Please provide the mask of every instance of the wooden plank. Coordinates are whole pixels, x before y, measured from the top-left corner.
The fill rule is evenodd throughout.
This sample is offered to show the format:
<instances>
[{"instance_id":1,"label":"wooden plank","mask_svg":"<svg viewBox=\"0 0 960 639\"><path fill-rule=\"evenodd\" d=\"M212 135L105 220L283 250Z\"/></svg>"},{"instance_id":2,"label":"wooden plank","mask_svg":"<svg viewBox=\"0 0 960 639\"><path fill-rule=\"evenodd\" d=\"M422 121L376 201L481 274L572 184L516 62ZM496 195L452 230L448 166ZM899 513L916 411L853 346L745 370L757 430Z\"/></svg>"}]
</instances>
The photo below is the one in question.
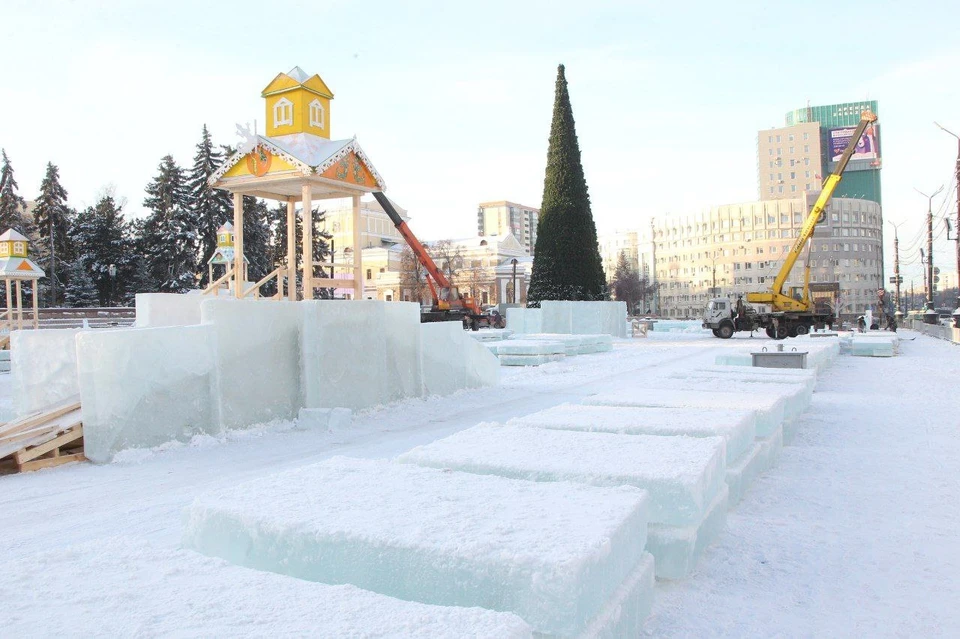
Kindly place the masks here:
<instances>
[{"instance_id":1,"label":"wooden plank","mask_svg":"<svg viewBox=\"0 0 960 639\"><path fill-rule=\"evenodd\" d=\"M46 431L40 434L35 434L28 438L12 442L6 442L0 443L0 459L11 456L29 446L41 444L56 436L57 432Z\"/></svg>"},{"instance_id":2,"label":"wooden plank","mask_svg":"<svg viewBox=\"0 0 960 639\"><path fill-rule=\"evenodd\" d=\"M86 460L85 455L81 452L66 455L62 455L55 457L29 461L19 465L20 472L27 472L60 465L76 461L82 461Z\"/></svg>"},{"instance_id":3,"label":"wooden plank","mask_svg":"<svg viewBox=\"0 0 960 639\"><path fill-rule=\"evenodd\" d=\"M25 462L32 460L56 449L64 445L82 438L83 434L83 429L81 424L77 423L74 427L68 430L61 435L49 441L34 447L28 450L22 450L15 455L18 465L22 465Z\"/></svg>"},{"instance_id":4,"label":"wooden plank","mask_svg":"<svg viewBox=\"0 0 960 639\"><path fill-rule=\"evenodd\" d=\"M80 402L73 399L46 410L32 413L20 419L9 422L0 428L0 438L4 435L19 432L33 427L38 426L76 410L80 409Z\"/></svg>"}]
</instances>

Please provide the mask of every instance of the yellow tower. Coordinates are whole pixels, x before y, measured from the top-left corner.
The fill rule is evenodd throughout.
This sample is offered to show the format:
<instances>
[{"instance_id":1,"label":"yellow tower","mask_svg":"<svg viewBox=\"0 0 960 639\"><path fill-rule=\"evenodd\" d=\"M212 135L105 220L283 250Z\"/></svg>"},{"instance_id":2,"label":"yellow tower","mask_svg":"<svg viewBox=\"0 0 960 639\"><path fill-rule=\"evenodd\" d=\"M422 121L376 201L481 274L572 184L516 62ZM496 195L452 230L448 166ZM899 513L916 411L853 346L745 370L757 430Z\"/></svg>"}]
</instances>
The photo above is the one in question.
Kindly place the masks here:
<instances>
[{"instance_id":1,"label":"yellow tower","mask_svg":"<svg viewBox=\"0 0 960 639\"><path fill-rule=\"evenodd\" d=\"M308 133L330 140L330 102L334 96L322 79L316 74L309 76L298 66L285 73L279 73L262 92L262 96L265 100L266 116L266 136L271 137Z\"/></svg>"}]
</instances>

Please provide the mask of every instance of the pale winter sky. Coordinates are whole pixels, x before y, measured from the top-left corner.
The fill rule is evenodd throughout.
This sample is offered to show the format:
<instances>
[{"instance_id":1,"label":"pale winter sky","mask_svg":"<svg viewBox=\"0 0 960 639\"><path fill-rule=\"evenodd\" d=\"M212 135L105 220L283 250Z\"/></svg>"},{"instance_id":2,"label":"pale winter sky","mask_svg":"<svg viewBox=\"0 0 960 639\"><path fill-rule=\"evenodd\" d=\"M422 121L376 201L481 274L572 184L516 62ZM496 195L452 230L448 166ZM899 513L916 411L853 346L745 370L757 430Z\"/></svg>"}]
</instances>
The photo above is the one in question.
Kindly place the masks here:
<instances>
[{"instance_id":1,"label":"pale winter sky","mask_svg":"<svg viewBox=\"0 0 960 639\"><path fill-rule=\"evenodd\" d=\"M806 105L877 98L881 120L885 217L900 225L901 249L918 247L927 202L912 189L951 191L946 201L934 200L934 210L957 210L952 179L957 141L934 127L934 119L960 134L960 48L955 35L960 5L941 0L774 3L756 0L667 2L426 2L344 1L226 2L108 0L66 1L7 0L0 16L2 98L0 102L0 143L13 161L22 196L35 197L48 160L58 165L73 207L89 206L107 186L127 202L127 215L142 216L143 191L165 153L189 167L204 122L218 143L236 143L235 124L264 119L260 90L277 74L297 65L322 77L335 93L330 122L336 139L355 135L387 182L390 196L411 212L413 230L425 239L468 236L476 233L476 204L501 198L539 207L557 64L564 62L598 231L647 226L652 217L756 198L756 136L759 129L783 125L784 112ZM935 262L954 271L955 253L938 220ZM905 278L920 277L916 250L903 256ZM892 274L892 233L887 232L887 271Z\"/></svg>"}]
</instances>

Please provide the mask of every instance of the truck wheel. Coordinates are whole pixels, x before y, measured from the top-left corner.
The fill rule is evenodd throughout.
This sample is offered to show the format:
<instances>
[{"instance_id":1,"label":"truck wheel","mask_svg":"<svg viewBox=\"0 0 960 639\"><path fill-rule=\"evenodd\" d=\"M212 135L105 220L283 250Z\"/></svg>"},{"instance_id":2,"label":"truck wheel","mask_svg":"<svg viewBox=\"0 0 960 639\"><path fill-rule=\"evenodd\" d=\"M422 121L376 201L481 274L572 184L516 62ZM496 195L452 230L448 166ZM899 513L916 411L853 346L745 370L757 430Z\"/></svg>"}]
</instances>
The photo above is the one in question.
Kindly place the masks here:
<instances>
[{"instance_id":1,"label":"truck wheel","mask_svg":"<svg viewBox=\"0 0 960 639\"><path fill-rule=\"evenodd\" d=\"M808 334L809 332L809 327L805 325L801 324L796 326L796 333L798 336L802 336Z\"/></svg>"},{"instance_id":2,"label":"truck wheel","mask_svg":"<svg viewBox=\"0 0 960 639\"><path fill-rule=\"evenodd\" d=\"M787 335L790 337L796 337L798 334L798 329L797 325L792 324L787 327Z\"/></svg>"},{"instance_id":3,"label":"truck wheel","mask_svg":"<svg viewBox=\"0 0 960 639\"><path fill-rule=\"evenodd\" d=\"M772 339L776 339L775 331L773 327L774 326L767 326L765 330L766 333L768 337Z\"/></svg>"},{"instance_id":4,"label":"truck wheel","mask_svg":"<svg viewBox=\"0 0 960 639\"><path fill-rule=\"evenodd\" d=\"M785 339L788 335L788 329L784 324L780 324L776 331L776 335L775 339L781 339L779 340Z\"/></svg>"},{"instance_id":5,"label":"truck wheel","mask_svg":"<svg viewBox=\"0 0 960 639\"><path fill-rule=\"evenodd\" d=\"M720 337L718 329L711 329L714 336L719 338Z\"/></svg>"},{"instance_id":6,"label":"truck wheel","mask_svg":"<svg viewBox=\"0 0 960 639\"><path fill-rule=\"evenodd\" d=\"M728 339L732 337L734 333L734 328L732 324L728 322L723 322L717 330L717 336L722 339Z\"/></svg>"}]
</instances>

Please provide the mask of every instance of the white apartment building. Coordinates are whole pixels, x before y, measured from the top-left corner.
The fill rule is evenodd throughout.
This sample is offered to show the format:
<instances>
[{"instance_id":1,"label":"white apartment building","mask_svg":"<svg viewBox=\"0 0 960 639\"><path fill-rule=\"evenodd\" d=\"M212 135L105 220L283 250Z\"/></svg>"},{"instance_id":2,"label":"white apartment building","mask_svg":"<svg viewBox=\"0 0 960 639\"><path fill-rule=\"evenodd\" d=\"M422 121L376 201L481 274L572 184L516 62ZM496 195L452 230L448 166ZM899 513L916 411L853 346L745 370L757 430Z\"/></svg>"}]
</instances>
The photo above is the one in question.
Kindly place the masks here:
<instances>
[{"instance_id":1,"label":"white apartment building","mask_svg":"<svg viewBox=\"0 0 960 639\"><path fill-rule=\"evenodd\" d=\"M645 235L638 230L618 230L611 233L598 234L598 240L603 266L607 281L612 282L621 253L625 255L630 265L640 274L641 278L651 279L649 233Z\"/></svg>"},{"instance_id":2,"label":"white apartment building","mask_svg":"<svg viewBox=\"0 0 960 639\"><path fill-rule=\"evenodd\" d=\"M693 215L674 215L655 220L652 229L656 263L652 265L660 288L658 294L660 312L664 317L699 318L708 299L718 296L734 297L769 289L798 234L817 194L807 192L800 198L761 201L724 205ZM810 250L811 283L838 283L840 288L840 312L845 316L860 314L876 301L876 290L883 287L882 227L883 223L880 206L874 201L836 198L829 204L824 221L816 227ZM803 286L804 254L791 271L786 286ZM649 233L641 243L650 241Z\"/></svg>"},{"instance_id":3,"label":"white apartment building","mask_svg":"<svg viewBox=\"0 0 960 639\"><path fill-rule=\"evenodd\" d=\"M539 213L539 209L507 201L480 203L478 210L478 236L501 236L509 233L522 244L528 255L533 255L535 248Z\"/></svg>"}]
</instances>

